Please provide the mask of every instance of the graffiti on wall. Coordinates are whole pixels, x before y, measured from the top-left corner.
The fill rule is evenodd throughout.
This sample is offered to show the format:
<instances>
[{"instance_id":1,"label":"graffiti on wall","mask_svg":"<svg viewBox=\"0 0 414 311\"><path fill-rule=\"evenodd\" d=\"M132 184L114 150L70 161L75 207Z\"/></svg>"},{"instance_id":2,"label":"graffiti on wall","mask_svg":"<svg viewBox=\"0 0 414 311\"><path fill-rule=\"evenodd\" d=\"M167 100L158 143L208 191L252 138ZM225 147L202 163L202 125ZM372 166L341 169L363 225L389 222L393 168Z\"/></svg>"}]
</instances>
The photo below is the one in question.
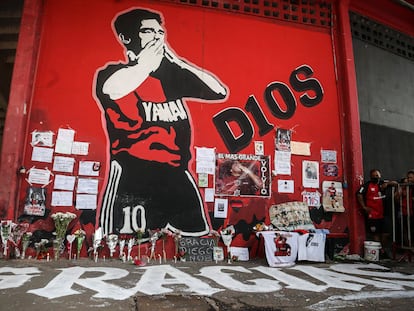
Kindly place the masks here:
<instances>
[{"instance_id":1,"label":"graffiti on wall","mask_svg":"<svg viewBox=\"0 0 414 311\"><path fill-rule=\"evenodd\" d=\"M110 63L96 73L96 97L105 117L105 128L109 140L110 156L110 169L100 214L100 224L105 234L114 233L128 234L140 230L167 228L173 231L180 230L184 235L199 236L209 233L208 225L200 193L188 168L188 164L191 157L192 128L193 124L186 106L186 97L203 102L222 102L226 98L228 91L226 87L218 78L177 55L167 42L166 31L163 26L163 19L160 13L144 9L133 9L120 13L114 20L113 26L117 37L124 47L127 59L126 63Z\"/></svg>"}]
</instances>

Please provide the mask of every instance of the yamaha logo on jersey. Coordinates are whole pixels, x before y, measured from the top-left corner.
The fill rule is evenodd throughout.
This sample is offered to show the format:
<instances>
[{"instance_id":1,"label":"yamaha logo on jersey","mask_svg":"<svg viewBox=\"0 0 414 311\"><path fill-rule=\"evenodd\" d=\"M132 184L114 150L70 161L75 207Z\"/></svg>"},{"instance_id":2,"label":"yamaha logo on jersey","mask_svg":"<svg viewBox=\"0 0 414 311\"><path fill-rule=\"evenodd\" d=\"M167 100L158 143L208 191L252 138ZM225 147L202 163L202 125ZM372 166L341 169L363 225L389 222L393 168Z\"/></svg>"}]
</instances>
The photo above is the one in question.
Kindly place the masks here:
<instances>
[{"instance_id":1,"label":"yamaha logo on jersey","mask_svg":"<svg viewBox=\"0 0 414 311\"><path fill-rule=\"evenodd\" d=\"M181 100L177 98L177 100L164 103L160 103L144 102L142 103L144 110L145 116L145 120L149 122L154 122L158 121L167 122L175 122L179 120L183 120L188 119L187 113L185 109Z\"/></svg>"}]
</instances>

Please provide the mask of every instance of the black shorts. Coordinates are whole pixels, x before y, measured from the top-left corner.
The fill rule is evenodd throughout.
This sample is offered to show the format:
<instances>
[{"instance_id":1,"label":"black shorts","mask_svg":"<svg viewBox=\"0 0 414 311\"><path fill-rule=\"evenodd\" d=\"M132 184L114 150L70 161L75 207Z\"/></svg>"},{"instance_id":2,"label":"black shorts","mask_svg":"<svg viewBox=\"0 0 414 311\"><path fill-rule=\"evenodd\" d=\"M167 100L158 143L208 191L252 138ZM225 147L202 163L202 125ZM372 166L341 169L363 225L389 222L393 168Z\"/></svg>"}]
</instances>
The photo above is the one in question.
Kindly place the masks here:
<instances>
[{"instance_id":1,"label":"black shorts","mask_svg":"<svg viewBox=\"0 0 414 311\"><path fill-rule=\"evenodd\" d=\"M384 223L384 219L367 219L366 226L367 233L368 232L372 234L379 234L384 233L385 228Z\"/></svg>"},{"instance_id":2,"label":"black shorts","mask_svg":"<svg viewBox=\"0 0 414 311\"><path fill-rule=\"evenodd\" d=\"M111 168L100 214L100 222L105 234L113 233L126 234L134 234L138 229L145 232L149 229L153 230L167 228L173 231L181 230L183 235L201 236L207 234L209 230L202 199L194 180L187 170L180 168L175 168L150 162L140 165L121 166L115 159L111 164Z\"/></svg>"}]
</instances>

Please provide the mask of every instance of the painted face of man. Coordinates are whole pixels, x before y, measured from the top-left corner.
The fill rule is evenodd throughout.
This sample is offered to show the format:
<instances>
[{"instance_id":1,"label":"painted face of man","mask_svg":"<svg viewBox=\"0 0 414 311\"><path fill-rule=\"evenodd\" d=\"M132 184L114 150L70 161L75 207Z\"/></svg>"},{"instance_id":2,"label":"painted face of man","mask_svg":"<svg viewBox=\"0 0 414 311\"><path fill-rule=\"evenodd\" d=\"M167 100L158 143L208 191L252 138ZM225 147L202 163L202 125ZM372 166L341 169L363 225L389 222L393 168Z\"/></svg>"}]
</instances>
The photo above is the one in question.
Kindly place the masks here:
<instances>
[{"instance_id":1,"label":"painted face of man","mask_svg":"<svg viewBox=\"0 0 414 311\"><path fill-rule=\"evenodd\" d=\"M165 32L164 30L157 20L153 19L150 19L146 20L142 20L141 25L139 31L139 37L141 41L141 48L143 48L150 42L154 40L162 40L164 43Z\"/></svg>"}]
</instances>

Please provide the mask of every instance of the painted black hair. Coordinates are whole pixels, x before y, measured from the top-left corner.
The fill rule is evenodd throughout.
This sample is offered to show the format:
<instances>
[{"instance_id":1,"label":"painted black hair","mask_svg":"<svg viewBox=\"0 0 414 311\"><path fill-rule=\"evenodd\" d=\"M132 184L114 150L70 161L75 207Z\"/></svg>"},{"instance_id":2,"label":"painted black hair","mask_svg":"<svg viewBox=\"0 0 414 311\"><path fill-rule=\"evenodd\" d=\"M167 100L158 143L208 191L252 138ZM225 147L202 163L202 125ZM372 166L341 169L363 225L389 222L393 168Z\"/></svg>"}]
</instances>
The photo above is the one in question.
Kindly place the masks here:
<instances>
[{"instance_id":1,"label":"painted black hair","mask_svg":"<svg viewBox=\"0 0 414 311\"><path fill-rule=\"evenodd\" d=\"M138 35L142 20L155 19L161 26L162 22L161 15L155 12L143 9L132 9L134 10L127 11L117 16L114 22L114 27L117 34L119 38L128 50L131 50L137 53L141 50L140 40Z\"/></svg>"}]
</instances>

